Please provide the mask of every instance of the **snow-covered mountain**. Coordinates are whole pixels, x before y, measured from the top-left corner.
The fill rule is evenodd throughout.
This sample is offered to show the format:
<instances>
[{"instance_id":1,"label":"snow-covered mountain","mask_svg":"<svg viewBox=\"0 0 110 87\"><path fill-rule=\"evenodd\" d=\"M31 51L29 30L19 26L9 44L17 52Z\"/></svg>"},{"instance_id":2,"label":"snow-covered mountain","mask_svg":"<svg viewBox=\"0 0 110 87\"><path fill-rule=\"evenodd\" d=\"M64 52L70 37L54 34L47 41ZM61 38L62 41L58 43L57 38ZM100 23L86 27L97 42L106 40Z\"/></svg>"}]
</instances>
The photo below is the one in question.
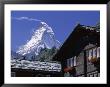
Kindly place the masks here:
<instances>
[{"instance_id":1,"label":"snow-covered mountain","mask_svg":"<svg viewBox=\"0 0 110 87\"><path fill-rule=\"evenodd\" d=\"M46 48L51 49L53 47L59 48L60 44L60 42L59 41L55 39L55 36L53 31L51 27L49 26L44 22L40 22L41 24L39 28L37 29L36 30L29 41L26 41L28 42L24 45L20 46L16 53L23 55L33 54L38 55L40 51L42 48Z\"/></svg>"}]
</instances>

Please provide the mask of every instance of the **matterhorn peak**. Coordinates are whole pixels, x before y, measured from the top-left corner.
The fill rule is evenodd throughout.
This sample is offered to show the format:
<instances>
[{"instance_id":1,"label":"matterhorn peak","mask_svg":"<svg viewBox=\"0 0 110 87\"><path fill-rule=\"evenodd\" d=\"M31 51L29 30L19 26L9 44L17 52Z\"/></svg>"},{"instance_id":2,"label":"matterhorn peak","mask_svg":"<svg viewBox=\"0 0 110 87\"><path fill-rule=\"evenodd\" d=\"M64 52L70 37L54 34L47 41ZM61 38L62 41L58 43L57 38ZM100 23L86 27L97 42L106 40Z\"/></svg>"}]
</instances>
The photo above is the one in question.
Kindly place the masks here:
<instances>
[{"instance_id":1,"label":"matterhorn peak","mask_svg":"<svg viewBox=\"0 0 110 87\"><path fill-rule=\"evenodd\" d=\"M30 40L27 41L26 44L23 45L19 47L16 53L23 55L29 54L33 54L38 55L40 51L42 48L46 48L51 49L52 47L56 47L58 49L60 45L60 42L59 41L55 39L55 37L54 33L52 29L49 25L44 22L39 22L41 23L40 27L35 30L35 32L33 32L33 34Z\"/></svg>"},{"instance_id":2,"label":"matterhorn peak","mask_svg":"<svg viewBox=\"0 0 110 87\"><path fill-rule=\"evenodd\" d=\"M44 22L40 22L41 24L47 27L49 26Z\"/></svg>"},{"instance_id":3,"label":"matterhorn peak","mask_svg":"<svg viewBox=\"0 0 110 87\"><path fill-rule=\"evenodd\" d=\"M51 32L49 33L54 34L53 30L52 29L49 25L46 25L48 24L44 22L40 22L41 24L41 30L42 28L47 30L47 32Z\"/></svg>"}]
</instances>

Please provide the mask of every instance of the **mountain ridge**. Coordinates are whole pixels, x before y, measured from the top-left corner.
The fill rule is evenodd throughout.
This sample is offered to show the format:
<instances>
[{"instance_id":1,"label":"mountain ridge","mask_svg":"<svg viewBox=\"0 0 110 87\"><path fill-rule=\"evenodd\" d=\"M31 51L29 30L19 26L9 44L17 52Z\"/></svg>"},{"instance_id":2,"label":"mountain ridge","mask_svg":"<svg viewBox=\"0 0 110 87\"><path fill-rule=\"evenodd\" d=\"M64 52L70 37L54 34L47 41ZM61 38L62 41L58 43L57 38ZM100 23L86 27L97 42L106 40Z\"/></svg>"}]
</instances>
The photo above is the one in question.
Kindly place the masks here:
<instances>
[{"instance_id":1,"label":"mountain ridge","mask_svg":"<svg viewBox=\"0 0 110 87\"><path fill-rule=\"evenodd\" d=\"M40 27L36 29L32 36L30 40L27 41L27 43L19 47L17 51L15 52L17 53L24 56L25 55L33 54L38 55L41 49L47 48L48 49L53 49L51 48L56 47L58 50L60 46L60 42L59 41L55 39L55 35L51 27L44 22L40 22L41 26L40 24Z\"/></svg>"}]
</instances>

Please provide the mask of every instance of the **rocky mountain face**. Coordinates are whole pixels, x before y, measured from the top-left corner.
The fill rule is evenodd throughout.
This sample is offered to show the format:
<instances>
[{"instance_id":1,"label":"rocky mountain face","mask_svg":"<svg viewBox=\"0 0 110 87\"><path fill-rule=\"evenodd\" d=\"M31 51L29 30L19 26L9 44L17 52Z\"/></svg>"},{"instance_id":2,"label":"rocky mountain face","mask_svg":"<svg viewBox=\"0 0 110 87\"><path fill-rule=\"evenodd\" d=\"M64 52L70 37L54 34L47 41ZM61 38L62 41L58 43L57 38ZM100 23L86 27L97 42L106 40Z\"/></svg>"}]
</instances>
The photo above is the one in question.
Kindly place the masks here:
<instances>
[{"instance_id":1,"label":"rocky mountain face","mask_svg":"<svg viewBox=\"0 0 110 87\"><path fill-rule=\"evenodd\" d=\"M15 53L18 57L18 54L22 56L24 56L29 57L26 59L30 59L34 57L32 56L36 57L40 55L40 56L45 54L46 55L51 54L50 51L51 53L51 49L55 48L53 49L59 49L60 43L59 41L55 39L55 35L51 27L44 22L40 22L41 24L39 28L35 30L35 31L32 36L30 40L27 41L27 43L19 47L20 48L16 51L17 52L12 54L15 55ZM44 49L45 49L44 54L39 52ZM48 54L46 50L46 48L48 50Z\"/></svg>"}]
</instances>

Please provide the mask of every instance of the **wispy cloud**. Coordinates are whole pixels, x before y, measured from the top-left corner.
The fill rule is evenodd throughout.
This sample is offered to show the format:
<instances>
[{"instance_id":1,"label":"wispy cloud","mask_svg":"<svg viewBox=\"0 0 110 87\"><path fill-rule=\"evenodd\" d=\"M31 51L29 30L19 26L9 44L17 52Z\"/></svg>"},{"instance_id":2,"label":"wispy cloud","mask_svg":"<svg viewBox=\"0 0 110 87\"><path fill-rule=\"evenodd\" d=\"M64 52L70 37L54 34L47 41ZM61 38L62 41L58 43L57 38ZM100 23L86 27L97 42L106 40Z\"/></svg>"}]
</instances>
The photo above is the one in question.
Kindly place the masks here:
<instances>
[{"instance_id":1,"label":"wispy cloud","mask_svg":"<svg viewBox=\"0 0 110 87\"><path fill-rule=\"evenodd\" d=\"M21 20L34 21L40 21L41 23L41 20L32 18L26 17L13 17L11 18L17 20Z\"/></svg>"}]
</instances>

